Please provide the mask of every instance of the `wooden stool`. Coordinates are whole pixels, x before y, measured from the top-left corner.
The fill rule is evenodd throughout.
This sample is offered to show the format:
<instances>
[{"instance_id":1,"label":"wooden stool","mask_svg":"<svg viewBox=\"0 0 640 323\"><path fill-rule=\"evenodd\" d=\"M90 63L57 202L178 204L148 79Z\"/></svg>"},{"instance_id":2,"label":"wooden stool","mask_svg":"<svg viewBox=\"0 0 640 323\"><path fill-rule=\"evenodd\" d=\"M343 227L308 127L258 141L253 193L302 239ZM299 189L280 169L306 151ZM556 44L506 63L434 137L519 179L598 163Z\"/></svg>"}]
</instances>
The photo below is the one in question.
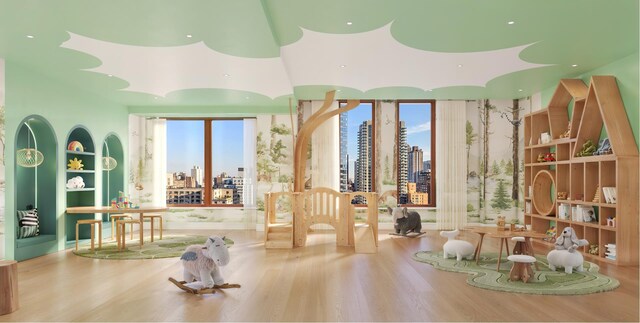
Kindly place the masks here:
<instances>
[{"instance_id":1,"label":"wooden stool","mask_svg":"<svg viewBox=\"0 0 640 323\"><path fill-rule=\"evenodd\" d=\"M0 260L0 316L14 312L19 309L18 290L17 261L11 260Z\"/></svg>"},{"instance_id":2,"label":"wooden stool","mask_svg":"<svg viewBox=\"0 0 640 323\"><path fill-rule=\"evenodd\" d=\"M79 236L79 225L82 224L90 224L91 226L91 246L90 250L94 250L95 227L95 224L98 224L99 246L100 249L102 246L102 222L101 220L91 219L85 219L83 220L78 220L76 223L76 251L78 250Z\"/></svg>"},{"instance_id":3,"label":"wooden stool","mask_svg":"<svg viewBox=\"0 0 640 323\"><path fill-rule=\"evenodd\" d=\"M111 227L111 239L114 240L115 232L115 223L117 220L126 219L132 219L132 217L128 214L112 214L114 215L110 215ZM133 224L131 224L131 226L130 231L131 235L130 239L133 239Z\"/></svg>"},{"instance_id":4,"label":"wooden stool","mask_svg":"<svg viewBox=\"0 0 640 323\"><path fill-rule=\"evenodd\" d=\"M159 220L159 228L160 232L159 236L160 240L162 240L163 228L163 219L161 214L155 213L150 213L146 214L143 214L143 219L148 219L150 220L151 228L151 232L150 230L151 236L151 242L155 241L154 240L154 219L158 218Z\"/></svg>"},{"instance_id":5,"label":"wooden stool","mask_svg":"<svg viewBox=\"0 0 640 323\"><path fill-rule=\"evenodd\" d=\"M511 269L509 279L513 281L521 280L526 283L533 277L533 271L531 267L531 264L536 262L535 257L526 255L512 255L506 258L514 263Z\"/></svg>"},{"instance_id":6,"label":"wooden stool","mask_svg":"<svg viewBox=\"0 0 640 323\"><path fill-rule=\"evenodd\" d=\"M127 224L131 224L131 232L133 232L133 224L141 224L141 222L137 220L134 220L130 219L128 220L117 220L116 223L116 231L117 249L120 250L124 250L126 246L125 243L125 225ZM141 249L142 247L142 241L139 242ZM132 234L131 238L132 240L133 236ZM139 229L142 230L142 228Z\"/></svg>"},{"instance_id":7,"label":"wooden stool","mask_svg":"<svg viewBox=\"0 0 640 323\"><path fill-rule=\"evenodd\" d=\"M516 255L520 254L521 255L527 255L535 257L533 251L531 244L530 246L530 241L527 241L527 238L523 237L513 237L511 240L515 242L515 245L513 250L513 254ZM540 270L537 261L533 263L535 264L536 270Z\"/></svg>"}]
</instances>

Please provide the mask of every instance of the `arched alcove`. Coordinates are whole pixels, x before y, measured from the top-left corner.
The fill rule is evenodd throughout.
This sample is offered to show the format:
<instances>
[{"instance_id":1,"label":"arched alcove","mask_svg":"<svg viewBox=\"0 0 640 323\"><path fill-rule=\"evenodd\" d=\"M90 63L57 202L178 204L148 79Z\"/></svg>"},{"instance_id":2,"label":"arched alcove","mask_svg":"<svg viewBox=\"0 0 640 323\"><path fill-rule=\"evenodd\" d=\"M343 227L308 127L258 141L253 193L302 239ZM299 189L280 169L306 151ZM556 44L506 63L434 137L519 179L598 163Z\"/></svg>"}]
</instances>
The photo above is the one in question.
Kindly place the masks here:
<instances>
[{"instance_id":1,"label":"arched alcove","mask_svg":"<svg viewBox=\"0 0 640 323\"><path fill-rule=\"evenodd\" d=\"M57 179L57 144L55 132L47 120L40 116L34 115L26 118L20 122L16 133L15 152L16 156L15 173L15 203L16 211L26 211L33 208L37 208L38 224L38 234L25 237L20 234L22 229L16 213L16 224L15 259L22 260L37 257L55 249L57 232L57 217L56 213L57 203L56 183Z\"/></svg>"},{"instance_id":2,"label":"arched alcove","mask_svg":"<svg viewBox=\"0 0 640 323\"><path fill-rule=\"evenodd\" d=\"M125 184L124 167L124 153L121 141L117 135L113 133L109 133L105 138L102 145L102 170L103 174L102 179L102 206L109 206L111 199L118 197L118 191L124 191ZM108 214L103 214L103 221L109 221Z\"/></svg>"},{"instance_id":3,"label":"arched alcove","mask_svg":"<svg viewBox=\"0 0 640 323\"><path fill-rule=\"evenodd\" d=\"M78 206L95 206L96 201L95 196L95 189L96 151L93 137L87 128L81 125L77 125L71 129L66 141L66 158L65 163L66 167L66 184L71 179L80 176L84 184L80 187L70 187L66 186L67 207ZM75 241L76 236L75 231L75 225L78 219L94 219L96 214L90 213L88 214L77 214L67 215L65 229L67 238L67 242ZM79 239L90 239L90 226L80 226ZM81 161L82 165L82 169L71 169L68 165L72 159Z\"/></svg>"}]
</instances>

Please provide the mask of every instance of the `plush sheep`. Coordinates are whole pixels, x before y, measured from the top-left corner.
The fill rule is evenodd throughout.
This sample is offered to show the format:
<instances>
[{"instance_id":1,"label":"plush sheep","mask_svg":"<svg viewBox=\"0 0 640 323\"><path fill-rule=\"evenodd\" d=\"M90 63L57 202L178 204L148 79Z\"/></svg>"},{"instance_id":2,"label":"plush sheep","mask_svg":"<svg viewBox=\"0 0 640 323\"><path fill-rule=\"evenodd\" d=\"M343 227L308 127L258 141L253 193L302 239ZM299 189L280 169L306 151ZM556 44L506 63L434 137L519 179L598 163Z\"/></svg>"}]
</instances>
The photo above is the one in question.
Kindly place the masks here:
<instances>
[{"instance_id":1,"label":"plush sheep","mask_svg":"<svg viewBox=\"0 0 640 323\"><path fill-rule=\"evenodd\" d=\"M181 258L184 269L184 281L190 283L195 280L199 282L198 287L211 288L215 285L223 285L224 281L219 267L227 265L230 259L227 247L224 241L224 237L210 236L204 245L192 245L187 247Z\"/></svg>"},{"instance_id":2,"label":"plush sheep","mask_svg":"<svg viewBox=\"0 0 640 323\"><path fill-rule=\"evenodd\" d=\"M564 267L565 273L570 274L573 272L573 268L575 268L577 272L583 272L583 255L579 252L571 252L568 250L551 250L547 255L547 259L549 264L549 268L554 271L556 270L556 267Z\"/></svg>"},{"instance_id":3,"label":"plush sheep","mask_svg":"<svg viewBox=\"0 0 640 323\"><path fill-rule=\"evenodd\" d=\"M406 207L403 208L399 207L393 208L387 207L388 212L392 216L395 230L397 234L405 235L410 232L419 233L421 232L421 220L420 216L417 212L413 211L409 211Z\"/></svg>"},{"instance_id":4,"label":"plush sheep","mask_svg":"<svg viewBox=\"0 0 640 323\"><path fill-rule=\"evenodd\" d=\"M443 245L443 256L446 260L450 255L456 255L457 261L461 261L463 257L469 260L473 259L475 248L470 242L462 240L457 240L453 239L460 233L458 229L451 231L440 231L440 236L445 237L449 240Z\"/></svg>"}]
</instances>

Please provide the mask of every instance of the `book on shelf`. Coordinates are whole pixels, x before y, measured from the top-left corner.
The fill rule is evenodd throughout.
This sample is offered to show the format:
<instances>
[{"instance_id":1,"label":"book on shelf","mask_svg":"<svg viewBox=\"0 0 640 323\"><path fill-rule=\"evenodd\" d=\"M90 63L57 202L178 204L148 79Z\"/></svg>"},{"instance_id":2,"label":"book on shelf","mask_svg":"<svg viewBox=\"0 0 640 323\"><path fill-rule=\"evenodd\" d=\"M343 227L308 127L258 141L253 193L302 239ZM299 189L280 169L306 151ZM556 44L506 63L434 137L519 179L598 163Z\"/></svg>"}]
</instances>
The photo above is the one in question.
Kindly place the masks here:
<instances>
[{"instance_id":1,"label":"book on shelf","mask_svg":"<svg viewBox=\"0 0 640 323\"><path fill-rule=\"evenodd\" d=\"M570 204L564 203L560 203L559 207L558 208L558 217L561 219L569 220L569 215L571 208Z\"/></svg>"},{"instance_id":2,"label":"book on shelf","mask_svg":"<svg viewBox=\"0 0 640 323\"><path fill-rule=\"evenodd\" d=\"M529 201L525 202L525 213L531 213L532 207L531 208L531 203L532 202Z\"/></svg>"},{"instance_id":3,"label":"book on shelf","mask_svg":"<svg viewBox=\"0 0 640 323\"><path fill-rule=\"evenodd\" d=\"M614 251L610 252L608 251L604 253L607 255L614 256L614 257L616 256L616 252Z\"/></svg>"},{"instance_id":4,"label":"book on shelf","mask_svg":"<svg viewBox=\"0 0 640 323\"><path fill-rule=\"evenodd\" d=\"M616 249L616 245L614 244L607 244L604 246L610 249Z\"/></svg>"},{"instance_id":5,"label":"book on shelf","mask_svg":"<svg viewBox=\"0 0 640 323\"><path fill-rule=\"evenodd\" d=\"M605 201L606 203L615 204L617 200L616 187L603 187L602 190L605 197Z\"/></svg>"}]
</instances>

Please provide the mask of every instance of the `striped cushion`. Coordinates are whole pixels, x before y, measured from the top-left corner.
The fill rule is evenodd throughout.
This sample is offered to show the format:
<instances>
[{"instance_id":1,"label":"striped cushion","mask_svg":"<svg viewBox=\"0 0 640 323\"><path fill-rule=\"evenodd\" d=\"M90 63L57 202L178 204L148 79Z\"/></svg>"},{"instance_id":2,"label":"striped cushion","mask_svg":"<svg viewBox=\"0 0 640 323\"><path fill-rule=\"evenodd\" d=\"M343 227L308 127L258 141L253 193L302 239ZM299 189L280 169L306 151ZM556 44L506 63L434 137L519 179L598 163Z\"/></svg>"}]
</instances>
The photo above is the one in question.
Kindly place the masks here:
<instances>
[{"instance_id":1,"label":"striped cushion","mask_svg":"<svg viewBox=\"0 0 640 323\"><path fill-rule=\"evenodd\" d=\"M38 216L37 209L34 209L25 211L18 210L17 213L19 227L17 233L18 239L31 237L39 235L39 221Z\"/></svg>"}]
</instances>

